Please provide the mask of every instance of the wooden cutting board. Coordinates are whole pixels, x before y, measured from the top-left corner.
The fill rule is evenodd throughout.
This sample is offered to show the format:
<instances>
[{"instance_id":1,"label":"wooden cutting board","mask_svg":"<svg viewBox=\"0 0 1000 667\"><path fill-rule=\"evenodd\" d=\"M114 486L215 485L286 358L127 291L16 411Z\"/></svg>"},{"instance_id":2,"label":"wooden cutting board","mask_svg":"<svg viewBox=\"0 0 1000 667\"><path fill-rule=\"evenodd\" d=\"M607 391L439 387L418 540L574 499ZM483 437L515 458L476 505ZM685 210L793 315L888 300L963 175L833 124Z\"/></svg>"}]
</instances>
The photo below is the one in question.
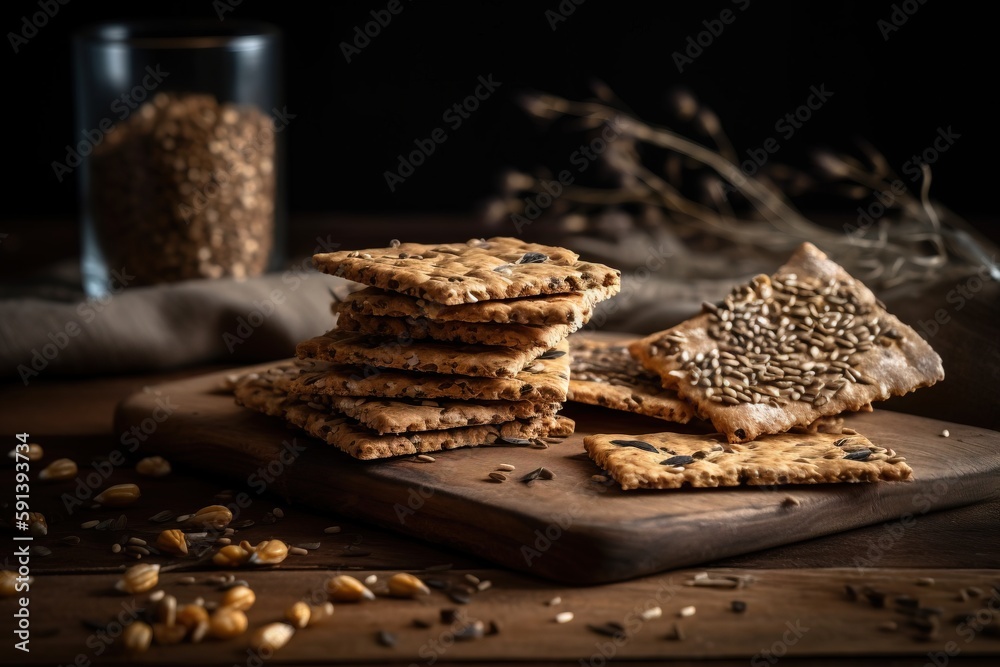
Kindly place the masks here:
<instances>
[{"instance_id":1,"label":"wooden cutting board","mask_svg":"<svg viewBox=\"0 0 1000 667\"><path fill-rule=\"evenodd\" d=\"M201 471L244 483L251 498L268 491L294 503L364 519L407 534L462 549L512 568L567 583L589 584L615 581L754 551L894 519L902 530L928 512L1000 496L1000 432L881 410L848 416L846 423L883 447L891 447L907 457L917 479L907 483L845 484L765 488L687 489L679 491L622 491L590 480L599 470L583 452L583 436L603 432L638 434L672 430L697 433L697 427L683 427L658 420L572 403L563 412L577 421L576 434L546 450L508 446L458 449L434 454L435 463L421 463L411 457L379 462L359 462L325 444L288 428L280 421L236 406L231 395L222 389L226 372L151 387L124 400L115 412L118 433L139 429L142 449ZM555 479L527 484L516 481L518 476L543 465L555 472ZM517 470L505 483L490 482L487 476L500 463L514 464ZM878 545L858 556L860 566L877 567ZM940 437L946 427L951 438Z\"/></svg>"}]
</instances>

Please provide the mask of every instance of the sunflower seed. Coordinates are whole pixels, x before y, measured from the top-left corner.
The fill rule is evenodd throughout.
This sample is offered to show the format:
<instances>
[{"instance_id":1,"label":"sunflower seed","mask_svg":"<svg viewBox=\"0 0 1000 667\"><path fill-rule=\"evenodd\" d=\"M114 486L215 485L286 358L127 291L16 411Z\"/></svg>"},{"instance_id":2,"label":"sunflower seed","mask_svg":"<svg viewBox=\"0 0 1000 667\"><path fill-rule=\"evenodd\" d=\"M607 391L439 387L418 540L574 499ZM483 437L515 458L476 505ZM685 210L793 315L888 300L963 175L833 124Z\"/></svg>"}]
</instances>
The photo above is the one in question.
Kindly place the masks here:
<instances>
[{"instance_id":1,"label":"sunflower seed","mask_svg":"<svg viewBox=\"0 0 1000 667\"><path fill-rule=\"evenodd\" d=\"M506 481L507 477L503 474L499 472L492 472L488 475L490 479L497 482L502 482Z\"/></svg>"},{"instance_id":2,"label":"sunflower seed","mask_svg":"<svg viewBox=\"0 0 1000 667\"><path fill-rule=\"evenodd\" d=\"M666 459L660 462L661 465L674 466L681 466L693 463L695 459L691 456L685 455L677 455Z\"/></svg>"},{"instance_id":3,"label":"sunflower seed","mask_svg":"<svg viewBox=\"0 0 1000 667\"><path fill-rule=\"evenodd\" d=\"M612 440L610 444L626 447L631 447L658 454L659 450L649 443L638 440Z\"/></svg>"},{"instance_id":4,"label":"sunflower seed","mask_svg":"<svg viewBox=\"0 0 1000 667\"><path fill-rule=\"evenodd\" d=\"M395 635L384 630L381 630L376 633L376 640L379 645L390 648L395 647L397 640Z\"/></svg>"}]
</instances>

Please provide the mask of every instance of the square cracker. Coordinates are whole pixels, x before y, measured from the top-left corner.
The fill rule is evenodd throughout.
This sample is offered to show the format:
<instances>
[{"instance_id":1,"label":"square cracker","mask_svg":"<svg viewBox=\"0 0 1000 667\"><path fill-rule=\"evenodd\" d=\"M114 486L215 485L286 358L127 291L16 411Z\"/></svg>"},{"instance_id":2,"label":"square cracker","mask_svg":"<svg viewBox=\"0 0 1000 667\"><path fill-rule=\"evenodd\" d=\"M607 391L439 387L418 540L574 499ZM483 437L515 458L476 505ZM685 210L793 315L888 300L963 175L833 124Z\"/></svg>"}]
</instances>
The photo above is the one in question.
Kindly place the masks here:
<instances>
[{"instance_id":1,"label":"square cracker","mask_svg":"<svg viewBox=\"0 0 1000 667\"><path fill-rule=\"evenodd\" d=\"M540 405L525 401L504 401L430 400L412 401L340 396L299 397L309 401L310 407L330 408L357 421L362 425L380 434L432 431L484 424L496 424L540 416L553 416L562 406L558 403Z\"/></svg>"},{"instance_id":2,"label":"square cracker","mask_svg":"<svg viewBox=\"0 0 1000 667\"><path fill-rule=\"evenodd\" d=\"M630 345L630 351L645 367L659 375L665 387L676 388L680 396L696 404L699 415L708 419L734 443L751 441L761 434L784 432L795 426L807 426L818 418L863 409L872 402L913 391L945 378L940 358L915 331L887 312L871 291L807 242L771 277L759 275L747 285L738 287L719 305L705 304L703 313L666 331L659 332Z\"/></svg>"},{"instance_id":3,"label":"square cracker","mask_svg":"<svg viewBox=\"0 0 1000 667\"><path fill-rule=\"evenodd\" d=\"M595 305L615 295L620 289L616 286L590 288L582 291L502 300L483 301L476 303L447 306L406 295L370 287L350 293L344 298L342 307L361 314L398 317L423 317L441 322L448 321L535 325L569 324L580 328L590 320Z\"/></svg>"},{"instance_id":4,"label":"square cracker","mask_svg":"<svg viewBox=\"0 0 1000 667\"><path fill-rule=\"evenodd\" d=\"M694 408L691 404L680 399L675 391L662 388L659 377L643 368L628 352L628 342L611 341L578 334L570 337L571 374L568 400L649 416L679 423L687 423L694 415Z\"/></svg>"},{"instance_id":5,"label":"square cracker","mask_svg":"<svg viewBox=\"0 0 1000 667\"><path fill-rule=\"evenodd\" d=\"M320 271L368 285L403 293L446 305L453 305L493 299L507 299L532 295L571 292L596 287L620 286L620 272L604 265L579 261L578 255L566 249L529 243L510 237L497 237L486 240L473 239L464 244L428 244L406 243L394 247L318 254L312 258Z\"/></svg>"},{"instance_id":6,"label":"square cracker","mask_svg":"<svg viewBox=\"0 0 1000 667\"><path fill-rule=\"evenodd\" d=\"M600 434L584 437L584 444L588 455L626 490L641 488L654 489L751 485L771 485L906 480L913 474L903 458L891 450L875 446L862 435L846 436L824 433L767 435L749 444L728 444L720 434L698 435L657 433L642 435Z\"/></svg>"},{"instance_id":7,"label":"square cracker","mask_svg":"<svg viewBox=\"0 0 1000 667\"><path fill-rule=\"evenodd\" d=\"M564 341L512 378L489 378L421 373L374 367L362 369L352 366L310 361L289 364L286 375L277 381L278 388L291 395L308 395L371 396L393 398L503 400L542 403L562 402L566 400L569 382L569 368L568 343Z\"/></svg>"},{"instance_id":8,"label":"square cracker","mask_svg":"<svg viewBox=\"0 0 1000 667\"><path fill-rule=\"evenodd\" d=\"M425 318L374 316L357 313L348 308L340 308L336 327L342 330L373 335L416 340L431 339L441 341L509 347L539 347L550 349L576 330L576 326L563 324L539 326L487 323L470 323L455 321L437 321Z\"/></svg>"},{"instance_id":9,"label":"square cracker","mask_svg":"<svg viewBox=\"0 0 1000 667\"><path fill-rule=\"evenodd\" d=\"M455 345L437 341L376 337L334 329L323 335L299 343L296 348L296 355L302 359L313 359L343 364L389 368L440 374L452 374L482 377L514 377L538 357L547 351L546 347L519 348L479 345Z\"/></svg>"},{"instance_id":10,"label":"square cracker","mask_svg":"<svg viewBox=\"0 0 1000 667\"><path fill-rule=\"evenodd\" d=\"M234 392L238 404L264 414L282 418L313 436L338 448L357 459L368 460L472 446L500 443L505 439L529 439L552 436L561 437L570 435L574 427L572 420L559 416L544 416L492 425L478 425L403 435L378 435L350 418L329 409L320 410L300 400L277 392L266 375L254 375L237 382Z\"/></svg>"}]
</instances>

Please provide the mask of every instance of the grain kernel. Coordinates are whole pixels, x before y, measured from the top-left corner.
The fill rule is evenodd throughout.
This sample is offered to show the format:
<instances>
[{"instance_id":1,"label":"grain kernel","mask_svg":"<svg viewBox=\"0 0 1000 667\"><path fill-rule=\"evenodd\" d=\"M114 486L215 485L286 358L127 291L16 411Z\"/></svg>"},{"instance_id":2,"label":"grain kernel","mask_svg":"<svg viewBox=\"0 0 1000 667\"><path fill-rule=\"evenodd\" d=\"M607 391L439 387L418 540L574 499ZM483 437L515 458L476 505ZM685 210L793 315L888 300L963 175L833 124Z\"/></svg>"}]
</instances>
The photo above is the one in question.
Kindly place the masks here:
<instances>
[{"instance_id":1,"label":"grain kernel","mask_svg":"<svg viewBox=\"0 0 1000 667\"><path fill-rule=\"evenodd\" d=\"M300 629L307 627L310 621L311 609L307 603L300 601L290 606L285 613L286 620L293 626Z\"/></svg>"},{"instance_id":2,"label":"grain kernel","mask_svg":"<svg viewBox=\"0 0 1000 667\"><path fill-rule=\"evenodd\" d=\"M159 456L145 457L136 463L135 469L138 474L151 477L163 477L171 473L171 467L168 461Z\"/></svg>"},{"instance_id":3,"label":"grain kernel","mask_svg":"<svg viewBox=\"0 0 1000 667\"><path fill-rule=\"evenodd\" d=\"M0 597L12 597L18 594L17 585L18 572L3 569L0 573ZM27 580L29 584L34 581L30 576Z\"/></svg>"},{"instance_id":4,"label":"grain kernel","mask_svg":"<svg viewBox=\"0 0 1000 667\"><path fill-rule=\"evenodd\" d=\"M286 645L295 632L295 628L286 623L275 622L277 623L270 623L256 630L251 637L250 644L251 648L259 653L270 652L276 651Z\"/></svg>"},{"instance_id":5,"label":"grain kernel","mask_svg":"<svg viewBox=\"0 0 1000 667\"><path fill-rule=\"evenodd\" d=\"M183 626L190 631L203 622L207 623L209 619L208 611L202 606L195 604L187 604L177 610L176 617L176 623Z\"/></svg>"},{"instance_id":6,"label":"grain kernel","mask_svg":"<svg viewBox=\"0 0 1000 667\"><path fill-rule=\"evenodd\" d=\"M308 626L312 626L330 617L334 614L334 605L330 602L317 605L311 605Z\"/></svg>"},{"instance_id":7,"label":"grain kernel","mask_svg":"<svg viewBox=\"0 0 1000 667\"><path fill-rule=\"evenodd\" d=\"M161 532L158 536L155 542L155 546L162 551L170 554L187 556L188 552L188 548L186 538L182 530L176 529L169 529Z\"/></svg>"},{"instance_id":8,"label":"grain kernel","mask_svg":"<svg viewBox=\"0 0 1000 667\"><path fill-rule=\"evenodd\" d=\"M144 652L148 649L152 641L153 633L151 626L144 622L136 620L124 628L122 632L122 642L126 651L135 653Z\"/></svg>"},{"instance_id":9,"label":"grain kernel","mask_svg":"<svg viewBox=\"0 0 1000 667\"><path fill-rule=\"evenodd\" d=\"M158 582L158 576L160 568L160 564L141 564L130 567L126 570L123 576L116 584L116 588L120 591L131 594L136 594L148 591L155 587Z\"/></svg>"},{"instance_id":10,"label":"grain kernel","mask_svg":"<svg viewBox=\"0 0 1000 667\"><path fill-rule=\"evenodd\" d=\"M230 639L242 634L247 630L248 624L248 620L244 612L230 607L221 607L213 613L209 619L209 623L208 634L214 638L219 639Z\"/></svg>"},{"instance_id":11,"label":"grain kernel","mask_svg":"<svg viewBox=\"0 0 1000 667\"><path fill-rule=\"evenodd\" d=\"M232 513L227 507L220 505L212 505L200 509L192 515L186 518L185 523L198 528L220 530L226 527L232 520Z\"/></svg>"},{"instance_id":12,"label":"grain kernel","mask_svg":"<svg viewBox=\"0 0 1000 667\"><path fill-rule=\"evenodd\" d=\"M371 600L376 599L374 595L367 587L354 577L347 575L339 575L329 579L326 583L326 589L331 599L340 602L357 602L363 600Z\"/></svg>"},{"instance_id":13,"label":"grain kernel","mask_svg":"<svg viewBox=\"0 0 1000 667\"><path fill-rule=\"evenodd\" d=\"M222 567L237 567L245 563L251 555L239 545L228 545L223 547L213 556L212 561L214 564Z\"/></svg>"},{"instance_id":14,"label":"grain kernel","mask_svg":"<svg viewBox=\"0 0 1000 667\"><path fill-rule=\"evenodd\" d=\"M256 598L255 594L249 587L240 585L227 590L223 596L222 605L234 608L241 611L245 611L251 608L255 602Z\"/></svg>"},{"instance_id":15,"label":"grain kernel","mask_svg":"<svg viewBox=\"0 0 1000 667\"><path fill-rule=\"evenodd\" d=\"M37 537L46 536L48 531L47 523L43 514L36 512L29 512L27 520L29 525L29 530L30 534Z\"/></svg>"},{"instance_id":16,"label":"grain kernel","mask_svg":"<svg viewBox=\"0 0 1000 667\"><path fill-rule=\"evenodd\" d=\"M70 459L66 458L61 458L53 461L45 468L39 472L38 479L44 481L60 481L75 478L78 472L78 468L76 463Z\"/></svg>"},{"instance_id":17,"label":"grain kernel","mask_svg":"<svg viewBox=\"0 0 1000 667\"><path fill-rule=\"evenodd\" d=\"M259 543L253 549L249 559L249 564L260 565L271 565L280 563L285 560L288 555L288 547L282 540L266 540Z\"/></svg>"},{"instance_id":18,"label":"grain kernel","mask_svg":"<svg viewBox=\"0 0 1000 667\"><path fill-rule=\"evenodd\" d=\"M29 461L34 462L41 460L43 458L44 454L43 448L38 443L28 443L27 448L27 452L21 451L19 452L16 448L11 450L8 454L11 459L18 460L18 455L26 457Z\"/></svg>"},{"instance_id":19,"label":"grain kernel","mask_svg":"<svg viewBox=\"0 0 1000 667\"><path fill-rule=\"evenodd\" d=\"M568 623L574 619L574 612L569 611L558 613L555 617L555 621L560 624Z\"/></svg>"},{"instance_id":20,"label":"grain kernel","mask_svg":"<svg viewBox=\"0 0 1000 667\"><path fill-rule=\"evenodd\" d=\"M399 573L394 575L389 579L387 584L390 595L397 597L414 597L418 595L425 595L430 593L429 588L419 578L407 573Z\"/></svg>"},{"instance_id":21,"label":"grain kernel","mask_svg":"<svg viewBox=\"0 0 1000 667\"><path fill-rule=\"evenodd\" d=\"M171 595L164 595L160 601L157 610L157 619L165 625L172 626L176 625L177 605L177 600L175 596Z\"/></svg>"},{"instance_id":22,"label":"grain kernel","mask_svg":"<svg viewBox=\"0 0 1000 667\"><path fill-rule=\"evenodd\" d=\"M119 484L107 488L95 497L94 501L99 504L106 507L122 507L130 505L139 499L141 495L139 487L134 484Z\"/></svg>"}]
</instances>

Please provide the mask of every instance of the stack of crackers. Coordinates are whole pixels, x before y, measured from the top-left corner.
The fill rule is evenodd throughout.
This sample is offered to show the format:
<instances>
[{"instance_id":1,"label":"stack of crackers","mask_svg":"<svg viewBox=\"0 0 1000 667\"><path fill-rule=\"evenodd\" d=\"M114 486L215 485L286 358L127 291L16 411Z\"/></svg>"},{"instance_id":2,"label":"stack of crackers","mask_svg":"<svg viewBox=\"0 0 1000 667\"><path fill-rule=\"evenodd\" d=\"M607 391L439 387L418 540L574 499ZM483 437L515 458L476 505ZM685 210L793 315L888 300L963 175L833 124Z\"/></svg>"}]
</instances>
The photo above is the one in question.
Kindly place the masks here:
<instances>
[{"instance_id":1,"label":"stack of crackers","mask_svg":"<svg viewBox=\"0 0 1000 667\"><path fill-rule=\"evenodd\" d=\"M366 286L333 305L339 322L335 330L297 345L297 360L242 379L234 389L239 404L282 418L357 458L374 459L499 442L521 444L572 434L573 422L556 414L567 397L569 382L568 335L587 323L596 303L615 295L620 287L620 272L603 265L580 261L578 255L561 248L526 243L513 238L474 239L464 244L393 244L386 248L318 254L313 259L319 270Z\"/></svg>"},{"instance_id":2,"label":"stack of crackers","mask_svg":"<svg viewBox=\"0 0 1000 667\"><path fill-rule=\"evenodd\" d=\"M908 479L913 472L893 449L880 447L852 429L843 429L841 413L871 409L871 403L927 386L945 378L940 358L915 331L890 314L870 290L807 242L772 276L761 275L735 289L720 304L705 304L701 315L625 346L582 342L573 345L579 352L575 362L571 398L684 423L694 416L710 421L718 432L706 435L656 433L644 435L602 434L584 438L590 457L626 489L891 480Z\"/></svg>"}]
</instances>

